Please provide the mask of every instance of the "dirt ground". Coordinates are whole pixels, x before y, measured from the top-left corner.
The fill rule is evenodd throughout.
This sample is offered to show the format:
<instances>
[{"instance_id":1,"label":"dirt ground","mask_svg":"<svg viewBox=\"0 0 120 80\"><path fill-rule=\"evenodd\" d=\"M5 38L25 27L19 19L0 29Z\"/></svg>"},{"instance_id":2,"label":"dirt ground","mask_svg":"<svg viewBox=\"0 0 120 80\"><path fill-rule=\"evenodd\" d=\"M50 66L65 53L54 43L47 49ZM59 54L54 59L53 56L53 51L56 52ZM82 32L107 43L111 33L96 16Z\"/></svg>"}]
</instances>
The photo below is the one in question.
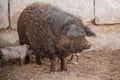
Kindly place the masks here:
<instances>
[{"instance_id":1,"label":"dirt ground","mask_svg":"<svg viewBox=\"0 0 120 80\"><path fill-rule=\"evenodd\" d=\"M58 64L56 64L56 72L57 73L53 74L49 72L50 66L50 62L49 60L43 61L43 65L41 66L35 64L34 56L32 56L32 58L31 63L22 67L20 67L18 63L9 62L4 65L4 68L0 69L0 80L120 80L120 50L113 50L115 51L107 50L102 50L100 51L94 51L84 52L80 53L78 64L75 64L75 62L76 58L74 56L74 59L70 62L67 65L68 71L60 71L60 65Z\"/></svg>"}]
</instances>

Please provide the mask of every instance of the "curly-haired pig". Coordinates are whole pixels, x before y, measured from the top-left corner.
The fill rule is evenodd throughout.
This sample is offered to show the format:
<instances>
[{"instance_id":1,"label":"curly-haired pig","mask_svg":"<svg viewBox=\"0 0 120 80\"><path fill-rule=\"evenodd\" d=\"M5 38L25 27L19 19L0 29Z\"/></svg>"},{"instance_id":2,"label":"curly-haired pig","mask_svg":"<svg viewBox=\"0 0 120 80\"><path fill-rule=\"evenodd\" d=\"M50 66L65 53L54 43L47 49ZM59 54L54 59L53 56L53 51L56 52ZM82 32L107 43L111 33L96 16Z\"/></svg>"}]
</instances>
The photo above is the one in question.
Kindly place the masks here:
<instances>
[{"instance_id":1,"label":"curly-haired pig","mask_svg":"<svg viewBox=\"0 0 120 80\"><path fill-rule=\"evenodd\" d=\"M18 20L17 24L17 28L20 41L21 44L30 44L33 50L36 55L36 62L37 64L41 64L41 63L40 59L43 57L48 57L51 61L51 66L50 70L51 72L55 72L55 60L57 55L61 61L61 70L67 70L66 65L65 58L71 54L72 53L77 53L90 48L90 44L85 37L86 36L96 36L96 34L89 28L83 24L82 20L75 16L58 8L47 3L33 3L25 8L21 14Z\"/></svg>"}]
</instances>

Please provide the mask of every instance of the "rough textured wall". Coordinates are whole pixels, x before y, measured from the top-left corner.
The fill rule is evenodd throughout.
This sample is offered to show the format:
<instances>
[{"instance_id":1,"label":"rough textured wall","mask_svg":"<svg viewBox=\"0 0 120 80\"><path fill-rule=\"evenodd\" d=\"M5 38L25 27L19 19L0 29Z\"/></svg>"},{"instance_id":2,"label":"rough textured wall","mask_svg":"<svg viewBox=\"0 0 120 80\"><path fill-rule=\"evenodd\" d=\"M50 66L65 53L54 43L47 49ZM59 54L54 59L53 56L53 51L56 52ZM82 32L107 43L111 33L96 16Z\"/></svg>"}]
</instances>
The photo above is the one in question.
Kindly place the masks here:
<instances>
[{"instance_id":1,"label":"rough textured wall","mask_svg":"<svg viewBox=\"0 0 120 80\"><path fill-rule=\"evenodd\" d=\"M0 29L3 28L1 29L9 27L9 23L8 20L9 22L8 17L8 0L0 0Z\"/></svg>"},{"instance_id":2,"label":"rough textured wall","mask_svg":"<svg viewBox=\"0 0 120 80\"><path fill-rule=\"evenodd\" d=\"M16 30L0 30L0 48L4 47L18 44L18 35Z\"/></svg>"},{"instance_id":3,"label":"rough textured wall","mask_svg":"<svg viewBox=\"0 0 120 80\"><path fill-rule=\"evenodd\" d=\"M95 37L91 37L93 38L89 37L89 39L87 36L88 39L91 43L92 45L90 50L94 50L92 49L96 50L111 49L111 50L120 49L120 24L116 24L114 25L89 25L92 29L92 30L96 32L97 36Z\"/></svg>"},{"instance_id":4,"label":"rough textured wall","mask_svg":"<svg viewBox=\"0 0 120 80\"><path fill-rule=\"evenodd\" d=\"M95 23L98 24L111 24L120 23L120 0L95 0Z\"/></svg>"},{"instance_id":5,"label":"rough textured wall","mask_svg":"<svg viewBox=\"0 0 120 80\"><path fill-rule=\"evenodd\" d=\"M94 9L93 0L74 0L76 1L72 0L10 0L10 9L11 9L10 13L11 21L11 25L12 29L16 29L16 26L17 20L20 15L20 14L26 6L32 3L37 2L45 2L52 3L52 4L61 8L66 11L75 15L79 17L81 16L84 22L88 22L94 19Z\"/></svg>"}]
</instances>

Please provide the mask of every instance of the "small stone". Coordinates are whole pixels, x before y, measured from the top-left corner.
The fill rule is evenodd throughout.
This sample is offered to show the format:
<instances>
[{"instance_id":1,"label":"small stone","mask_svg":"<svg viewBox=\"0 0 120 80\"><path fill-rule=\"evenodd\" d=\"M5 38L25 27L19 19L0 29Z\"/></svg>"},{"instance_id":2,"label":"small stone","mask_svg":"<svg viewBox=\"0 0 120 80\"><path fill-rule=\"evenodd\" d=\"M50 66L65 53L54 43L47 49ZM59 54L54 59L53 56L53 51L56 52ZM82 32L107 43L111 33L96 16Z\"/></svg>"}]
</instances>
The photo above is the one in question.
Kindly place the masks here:
<instances>
[{"instance_id":1,"label":"small stone","mask_svg":"<svg viewBox=\"0 0 120 80\"><path fill-rule=\"evenodd\" d=\"M29 79L32 80L36 80L33 78Z\"/></svg>"},{"instance_id":2,"label":"small stone","mask_svg":"<svg viewBox=\"0 0 120 80\"><path fill-rule=\"evenodd\" d=\"M78 65L78 62L72 62L73 64Z\"/></svg>"}]
</instances>

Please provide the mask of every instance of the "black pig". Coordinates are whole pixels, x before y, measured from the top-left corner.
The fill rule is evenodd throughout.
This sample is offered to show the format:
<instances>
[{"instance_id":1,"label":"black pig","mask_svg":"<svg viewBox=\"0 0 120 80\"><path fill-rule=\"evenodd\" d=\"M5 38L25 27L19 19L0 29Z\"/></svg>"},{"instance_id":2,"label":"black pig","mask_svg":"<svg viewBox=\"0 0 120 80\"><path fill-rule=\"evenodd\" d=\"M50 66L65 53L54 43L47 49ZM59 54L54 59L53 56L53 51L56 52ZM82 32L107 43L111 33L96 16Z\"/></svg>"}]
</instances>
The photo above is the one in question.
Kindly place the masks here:
<instances>
[{"instance_id":1,"label":"black pig","mask_svg":"<svg viewBox=\"0 0 120 80\"><path fill-rule=\"evenodd\" d=\"M55 62L56 56L60 58L61 62L61 70L67 70L66 66L65 65L65 58L71 54L72 53L76 53L80 52L85 49L89 49L90 48L90 44L89 43L85 38L85 36L96 36L95 33L90 30L90 28L86 27L83 23L81 19L78 18L73 15L62 10L47 3L35 3L26 7L22 13L21 14L18 20L17 27L19 37L21 45L22 44L30 44L33 50L36 55L36 62L37 64L41 64L40 58L46 57L50 58L51 62L51 66L50 70L51 72L55 72Z\"/></svg>"}]
</instances>

